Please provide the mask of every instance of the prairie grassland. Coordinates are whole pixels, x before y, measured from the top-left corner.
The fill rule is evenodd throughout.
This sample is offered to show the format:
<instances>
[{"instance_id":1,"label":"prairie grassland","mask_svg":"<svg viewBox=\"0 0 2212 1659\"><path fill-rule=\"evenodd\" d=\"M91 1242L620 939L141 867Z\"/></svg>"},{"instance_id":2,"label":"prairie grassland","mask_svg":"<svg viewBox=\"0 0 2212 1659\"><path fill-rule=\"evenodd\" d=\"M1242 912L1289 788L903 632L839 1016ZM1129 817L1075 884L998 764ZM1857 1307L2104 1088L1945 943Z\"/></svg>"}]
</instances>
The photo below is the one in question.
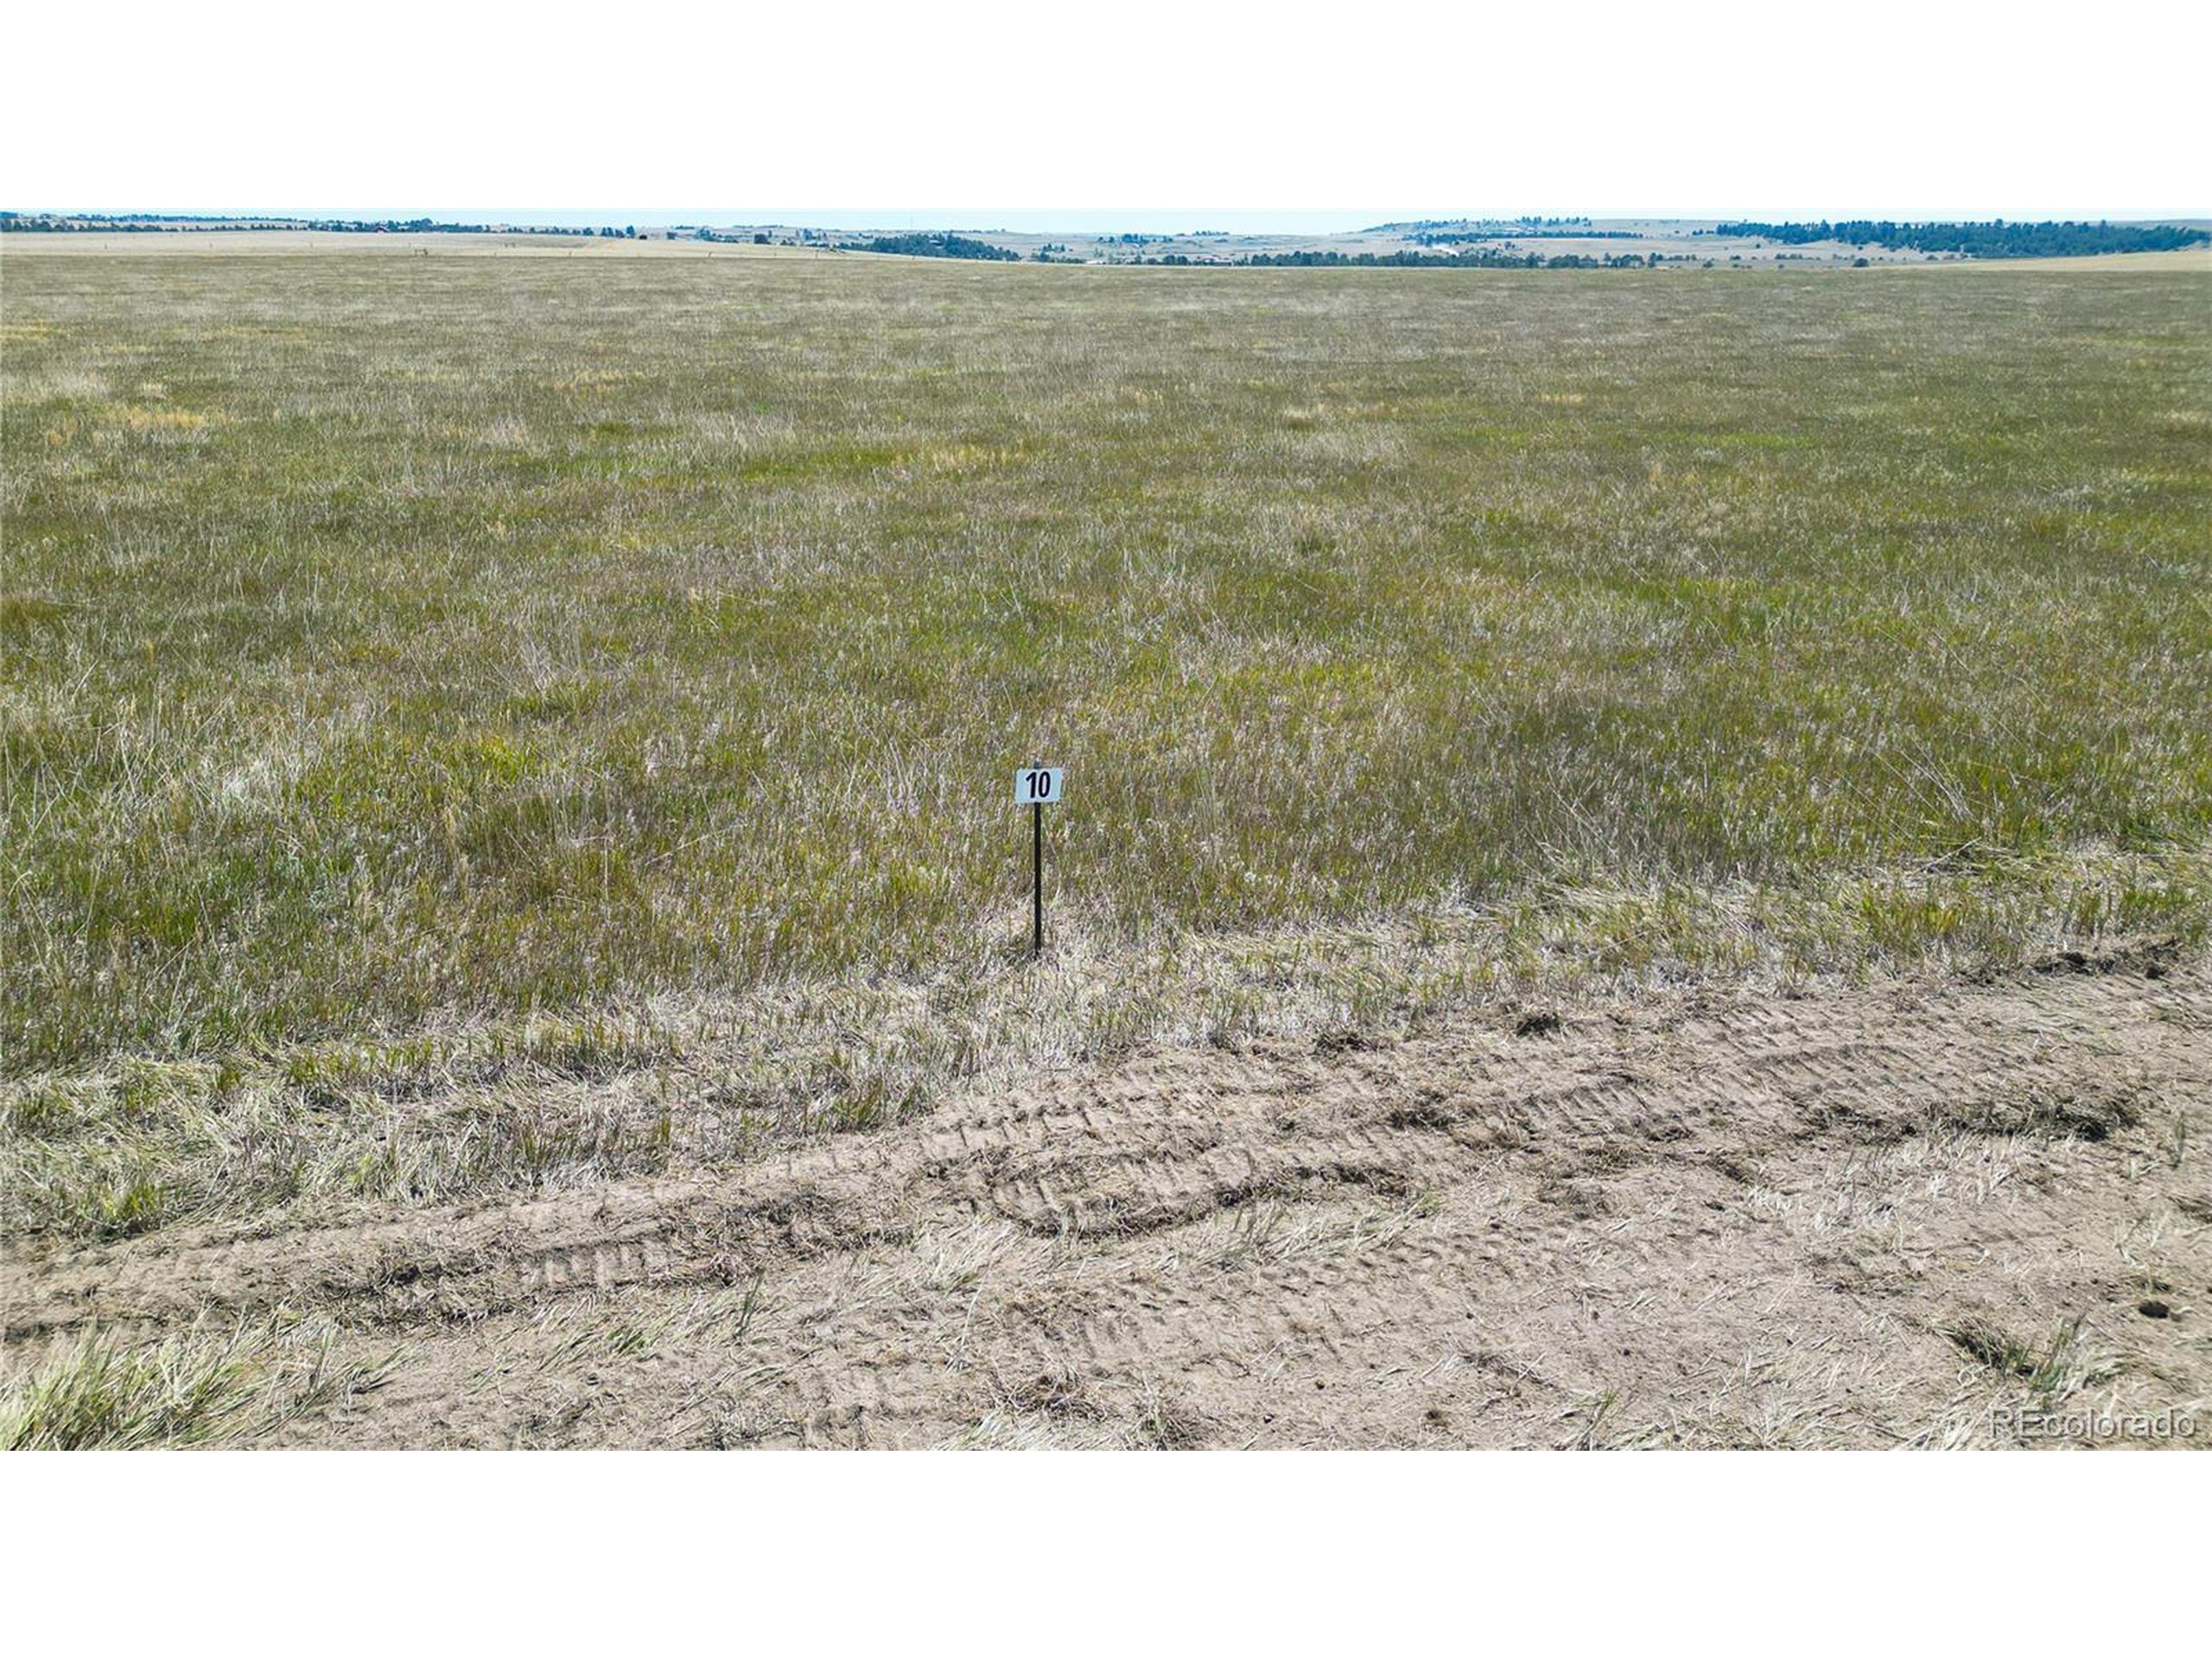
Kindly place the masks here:
<instances>
[{"instance_id":1,"label":"prairie grassland","mask_svg":"<svg viewBox=\"0 0 2212 1659\"><path fill-rule=\"evenodd\" d=\"M2070 939L2206 931L2212 895L2212 285L2192 272L1790 275L1082 270L860 260L498 260L377 253L30 257L5 253L0 1041L9 1224L114 1231L315 1188L456 1192L575 1163L664 1167L682 1133L648 1099L611 1154L572 1116L524 1134L453 1130L480 1164L395 1160L389 1114L416 1072L491 1090L545 1077L752 1076L697 1155L724 1156L785 1121L895 1115L995 1055L1407 1011L1452 995L1540 994L1571 980L2006 963ZM1035 757L1070 768L1050 832L1057 963L1025 966L1027 826L1008 805L1011 769Z\"/></svg>"}]
</instances>

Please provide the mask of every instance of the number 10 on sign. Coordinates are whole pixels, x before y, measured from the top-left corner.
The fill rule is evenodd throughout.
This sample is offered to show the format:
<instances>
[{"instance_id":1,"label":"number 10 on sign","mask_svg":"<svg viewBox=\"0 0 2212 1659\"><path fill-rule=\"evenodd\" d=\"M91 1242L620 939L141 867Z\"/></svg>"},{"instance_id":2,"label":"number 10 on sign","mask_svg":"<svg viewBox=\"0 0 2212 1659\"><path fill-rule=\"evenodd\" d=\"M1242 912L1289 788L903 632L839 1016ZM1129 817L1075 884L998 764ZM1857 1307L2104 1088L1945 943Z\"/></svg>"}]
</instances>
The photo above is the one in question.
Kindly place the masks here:
<instances>
[{"instance_id":1,"label":"number 10 on sign","mask_svg":"<svg viewBox=\"0 0 2212 1659\"><path fill-rule=\"evenodd\" d=\"M1034 766L1020 769L1014 774L1016 804L1030 805L1033 811L1033 956L1041 955L1044 938L1042 887L1043 805L1059 802L1062 796L1062 768Z\"/></svg>"}]
</instances>

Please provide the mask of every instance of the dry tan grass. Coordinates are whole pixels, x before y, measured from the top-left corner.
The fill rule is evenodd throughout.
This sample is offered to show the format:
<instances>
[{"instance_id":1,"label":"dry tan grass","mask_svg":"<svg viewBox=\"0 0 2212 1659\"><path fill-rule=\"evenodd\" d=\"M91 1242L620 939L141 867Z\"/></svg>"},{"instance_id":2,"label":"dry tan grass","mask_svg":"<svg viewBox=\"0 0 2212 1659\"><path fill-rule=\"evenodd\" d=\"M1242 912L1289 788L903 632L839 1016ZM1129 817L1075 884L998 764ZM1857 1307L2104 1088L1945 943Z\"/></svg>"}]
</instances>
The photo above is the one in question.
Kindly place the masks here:
<instances>
[{"instance_id":1,"label":"dry tan grass","mask_svg":"<svg viewBox=\"0 0 2212 1659\"><path fill-rule=\"evenodd\" d=\"M1672 922L1717 888L1749 891L1815 972L1931 958L2012 958L2051 933L2201 932L2208 791L2202 354L2195 290L2178 276L2022 276L2009 286L1531 272L1095 270L901 262L175 254L158 238L124 254L10 263L0 499L10 547L1 709L13 882L0 923L0 1068L17 1074L327 1043L803 982L950 982L985 1002L1009 965L1024 852L1001 787L1013 765L1048 750L1071 768L1052 849L1055 920L1102 957L1181 957L1211 938L1414 925L1428 914L1510 913L1569 893L1664 894L1640 954L1726 969L1732 945ZM1854 883L1867 914L1839 931L1823 893Z\"/></svg>"},{"instance_id":2,"label":"dry tan grass","mask_svg":"<svg viewBox=\"0 0 2212 1659\"><path fill-rule=\"evenodd\" d=\"M2190 1403L2202 1389L2201 950L2212 908L2202 291L2179 273L2019 274L2009 283L1460 273L1008 270L594 245L506 260L385 249L35 253L8 246L0 720L9 868L0 924L0 1331L22 1439L500 1442L1862 1444L1975 1440L1993 1402ZM395 1330L426 1342L399 1392L261 1412L278 1352L202 1340L208 1309L229 1320L327 1319L336 1364L372 1366ZM1052 842L1052 950L1027 961L1023 829L1003 799L1011 766L1042 754L1071 767Z\"/></svg>"}]
</instances>

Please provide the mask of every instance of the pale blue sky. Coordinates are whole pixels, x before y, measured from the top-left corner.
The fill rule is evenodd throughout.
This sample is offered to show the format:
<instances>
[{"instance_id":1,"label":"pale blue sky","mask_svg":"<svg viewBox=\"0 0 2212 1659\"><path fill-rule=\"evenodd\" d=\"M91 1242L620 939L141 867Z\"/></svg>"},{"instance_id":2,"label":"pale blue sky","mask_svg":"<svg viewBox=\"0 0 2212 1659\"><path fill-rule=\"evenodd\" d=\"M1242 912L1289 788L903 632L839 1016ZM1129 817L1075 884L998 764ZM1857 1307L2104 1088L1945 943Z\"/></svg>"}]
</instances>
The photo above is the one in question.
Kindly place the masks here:
<instances>
[{"instance_id":1,"label":"pale blue sky","mask_svg":"<svg viewBox=\"0 0 2212 1659\"><path fill-rule=\"evenodd\" d=\"M463 217L455 203L1155 203L1157 209L569 207L572 222L810 221L829 227L1338 231L1389 218L1520 213L1751 218L2141 218L2207 211L2201 65L2212 59L2212 10L2200 0L2105 0L2042 24L1994 0L1859 0L1847 14L1751 0L1580 0L1573 6L1434 6L1431 0L1370 0L1318 28L1256 0L1128 0L1111 15L1006 0L852 0L840 7L698 7L686 0L632 0L613 13L515 26L508 8L396 0L371 13L255 0L112 0L98 7L19 6L9 26L12 61L82 70L16 76L0 104L0 206L30 209L274 210L307 204L392 204L403 216ZM86 85L97 84L100 119L85 119ZM555 217L512 207L477 219Z\"/></svg>"}]
</instances>

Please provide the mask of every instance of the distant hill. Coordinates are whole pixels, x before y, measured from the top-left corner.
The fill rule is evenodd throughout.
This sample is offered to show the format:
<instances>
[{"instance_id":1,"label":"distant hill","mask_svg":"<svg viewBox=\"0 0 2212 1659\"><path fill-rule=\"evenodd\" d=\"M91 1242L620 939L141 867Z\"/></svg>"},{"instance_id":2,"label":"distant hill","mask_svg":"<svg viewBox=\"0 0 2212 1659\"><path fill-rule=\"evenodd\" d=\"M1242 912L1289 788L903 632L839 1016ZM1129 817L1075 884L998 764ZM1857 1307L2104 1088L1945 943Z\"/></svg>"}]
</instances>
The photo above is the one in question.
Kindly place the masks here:
<instances>
[{"instance_id":1,"label":"distant hill","mask_svg":"<svg viewBox=\"0 0 2212 1659\"><path fill-rule=\"evenodd\" d=\"M566 225L455 222L423 217L368 220L331 218L0 211L0 232L343 232L369 242L379 236L486 235L610 239L620 242L730 244L988 262L1163 266L1363 266L1619 270L1705 268L1768 270L2180 253L2212 243L2212 225L2203 221L1713 221L1572 217L1440 218L1392 221L1354 232L1058 232L752 224Z\"/></svg>"},{"instance_id":2,"label":"distant hill","mask_svg":"<svg viewBox=\"0 0 2212 1659\"><path fill-rule=\"evenodd\" d=\"M1976 258L2042 257L2171 251L2212 241L2212 232L2177 225L2060 221L2009 223L2005 221L1901 223L1894 221L1787 222L1733 221L1719 224L1711 234L1725 238L1758 238L1786 245L1835 242L1853 245L1952 253Z\"/></svg>"},{"instance_id":3,"label":"distant hill","mask_svg":"<svg viewBox=\"0 0 2212 1659\"><path fill-rule=\"evenodd\" d=\"M915 257L1006 261L1018 261L1021 256L1013 250L950 232L938 233L914 233L879 237L868 241L839 245L853 251Z\"/></svg>"}]
</instances>

